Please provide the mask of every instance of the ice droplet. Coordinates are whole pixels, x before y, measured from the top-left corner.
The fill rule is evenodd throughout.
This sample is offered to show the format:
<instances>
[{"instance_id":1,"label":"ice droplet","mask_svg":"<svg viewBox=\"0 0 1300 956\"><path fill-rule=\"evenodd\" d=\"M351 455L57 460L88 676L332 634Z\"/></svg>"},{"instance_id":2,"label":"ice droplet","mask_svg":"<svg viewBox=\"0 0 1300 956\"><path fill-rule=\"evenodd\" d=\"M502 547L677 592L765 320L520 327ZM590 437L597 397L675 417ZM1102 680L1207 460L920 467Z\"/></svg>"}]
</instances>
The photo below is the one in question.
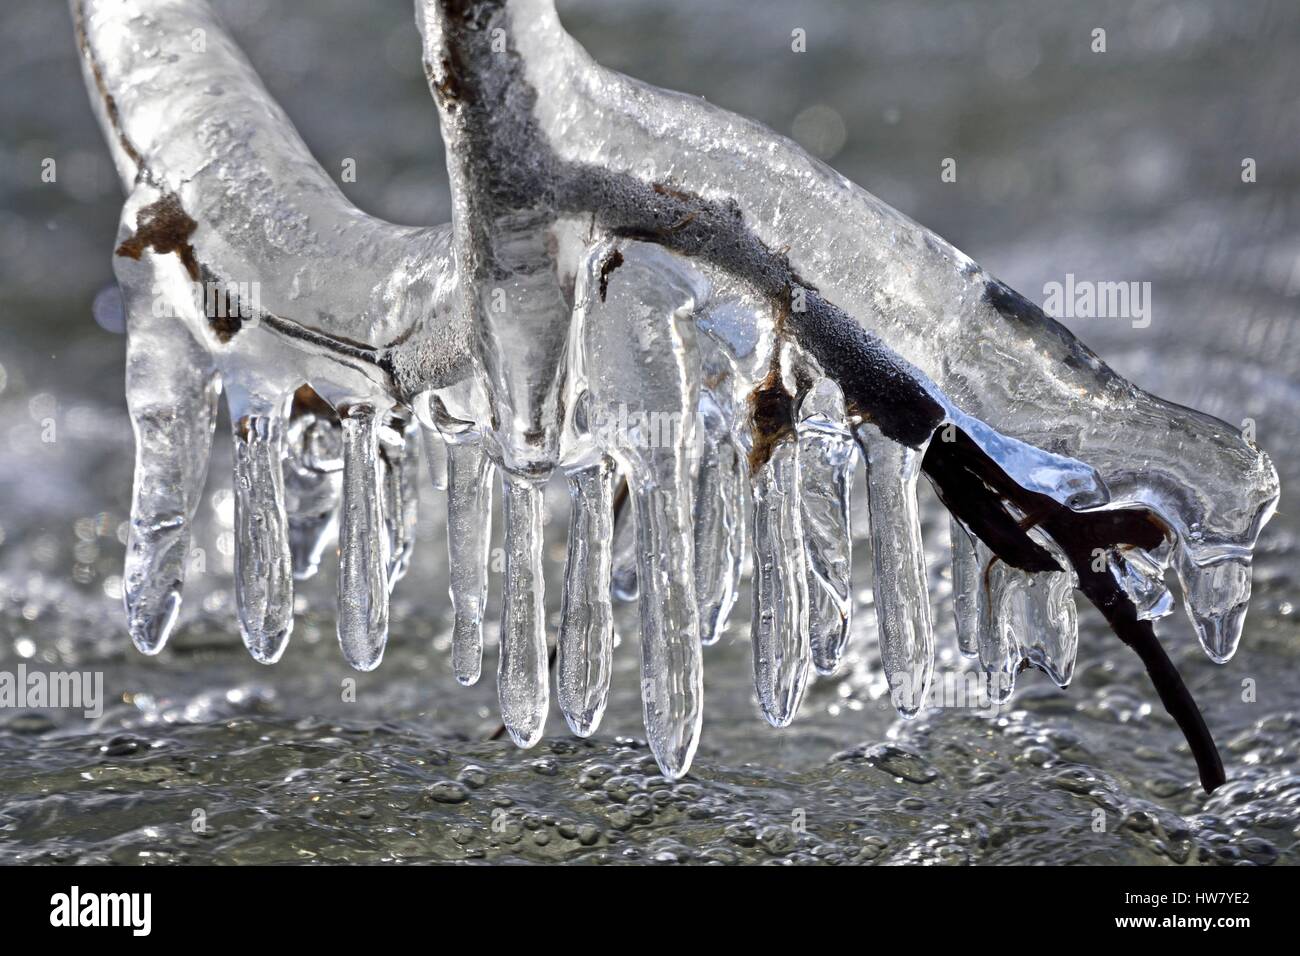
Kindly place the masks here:
<instances>
[{"instance_id":1,"label":"ice droplet","mask_svg":"<svg viewBox=\"0 0 1300 956\"><path fill-rule=\"evenodd\" d=\"M850 520L851 479L858 452L845 420L844 402L839 387L828 379L819 379L803 399L797 427L799 445L800 501L802 512L803 547L807 569L809 606L809 633L813 662L818 672L828 676L837 670L848 642L852 608L851 591L852 542Z\"/></svg>"},{"instance_id":2,"label":"ice droplet","mask_svg":"<svg viewBox=\"0 0 1300 956\"><path fill-rule=\"evenodd\" d=\"M557 700L570 728L579 737L591 736L599 725L606 706L612 667L613 625L610 597L611 556L613 532L613 464L608 458L601 458L596 464L568 474L571 509L565 577L557 655Z\"/></svg>"},{"instance_id":3,"label":"ice droplet","mask_svg":"<svg viewBox=\"0 0 1300 956\"><path fill-rule=\"evenodd\" d=\"M452 646L452 664L454 676L463 685L473 685L481 676L483 641L482 629L488 582L488 551L491 535L491 507L494 466L484 453L477 432L444 432L447 455L447 530L449 581L449 594L454 614Z\"/></svg>"},{"instance_id":4,"label":"ice droplet","mask_svg":"<svg viewBox=\"0 0 1300 956\"><path fill-rule=\"evenodd\" d=\"M241 635L250 655L263 664L277 662L287 645L293 626L293 572L281 461L283 452L283 420L277 413L244 416L232 421L234 460L234 590Z\"/></svg>"},{"instance_id":5,"label":"ice droplet","mask_svg":"<svg viewBox=\"0 0 1300 956\"><path fill-rule=\"evenodd\" d=\"M388 635L389 589L388 579L389 539L382 512L381 475L377 413L372 406L361 404L348 408L342 418L344 468L338 588L338 637L344 657L352 667L364 671L374 670L381 662Z\"/></svg>"},{"instance_id":6,"label":"ice droplet","mask_svg":"<svg viewBox=\"0 0 1300 956\"><path fill-rule=\"evenodd\" d=\"M798 442L790 437L777 443L753 479L752 496L753 560L751 638L756 691L763 714L772 726L785 727L794 719L806 689L811 659L809 636L808 579L803 548L799 472Z\"/></svg>"},{"instance_id":7,"label":"ice droplet","mask_svg":"<svg viewBox=\"0 0 1300 956\"><path fill-rule=\"evenodd\" d=\"M873 587L880 639L882 662L895 707L903 717L914 717L928 697L933 668L934 642L928 598L928 587L917 501L917 484L922 456L919 451L888 440L869 422L858 427L857 436L867 461L868 510L873 552Z\"/></svg>"},{"instance_id":8,"label":"ice droplet","mask_svg":"<svg viewBox=\"0 0 1300 956\"><path fill-rule=\"evenodd\" d=\"M503 582L503 603L498 664L498 695L503 723L515 743L522 748L533 747L542 737L549 703L548 660L544 611L544 581L542 565L542 488L533 479L502 473L502 481L505 558Z\"/></svg>"}]
</instances>

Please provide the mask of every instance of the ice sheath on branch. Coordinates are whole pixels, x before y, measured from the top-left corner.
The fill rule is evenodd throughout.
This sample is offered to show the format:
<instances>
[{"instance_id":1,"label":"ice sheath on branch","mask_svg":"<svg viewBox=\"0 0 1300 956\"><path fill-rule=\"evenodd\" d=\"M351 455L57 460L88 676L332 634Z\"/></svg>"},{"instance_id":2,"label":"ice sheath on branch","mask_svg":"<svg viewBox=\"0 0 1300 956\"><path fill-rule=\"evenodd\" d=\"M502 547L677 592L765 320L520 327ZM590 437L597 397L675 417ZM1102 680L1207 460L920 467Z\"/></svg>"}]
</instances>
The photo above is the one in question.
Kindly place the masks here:
<instances>
[{"instance_id":1,"label":"ice sheath on branch","mask_svg":"<svg viewBox=\"0 0 1300 956\"><path fill-rule=\"evenodd\" d=\"M925 702L934 649L914 491L923 471L951 513L963 593L958 628L1001 693L1025 660L1065 683L1073 663L1073 582L1142 658L1165 704L1188 735L1207 789L1224 778L1208 731L1154 636L1149 608L1162 606L1164 568L1175 565L1189 614L1209 655L1224 661L1236 647L1249 594L1250 551L1279 494L1268 457L1220 421L1151 397L1118 377L1066 330L949 245L763 127L692 98L655 89L599 67L565 32L550 0L419 0L424 63L446 143L454 215L450 231L403 229L368 218L345 203L200 0L138 0L129 11L106 0L73 0L89 87L130 193L116 259L122 286L250 277L265 281L258 315L236 323L192 310L163 325L132 309L129 332L143 353L166 339L191 343L194 382L219 379L240 409L271 425L303 383L349 423L351 449L394 414L414 414L452 447L451 524L486 541L485 483L499 470L507 507L501 691L513 737L525 745L537 739L548 699L540 655L537 485L558 466L570 476L573 508L561 638L561 706L577 731L597 730L608 673L607 594L635 579L642 612L643 699L650 744L667 776L687 772L701 726L700 644L715 637L734 600L734 574L698 574L697 561L734 561L745 541L744 474L752 481L755 679L764 712L774 724L792 720L811 669L837 666L848 616L847 479L855 435L865 454L883 650L895 702L908 715ZM129 598L144 649L160 649L180 598L171 549L193 475L166 464L170 447L200 448L202 388L170 384L171 393L194 396L174 422L136 416L140 442ZM475 680L485 581L478 567L453 569L458 677ZM626 488L636 541L615 537L611 468ZM343 482L343 513L394 524L363 504L365 478ZM283 554L275 520L250 525L250 533L277 536L247 554ZM386 587L358 592L368 621L380 621ZM366 636L363 667L383 653L378 627L346 629ZM250 499L274 519L284 496L271 487ZM142 374L133 405L147 411L151 378ZM265 561L241 575L248 595L268 593L253 580ZM210 37L202 56L186 40L197 25Z\"/></svg>"}]
</instances>

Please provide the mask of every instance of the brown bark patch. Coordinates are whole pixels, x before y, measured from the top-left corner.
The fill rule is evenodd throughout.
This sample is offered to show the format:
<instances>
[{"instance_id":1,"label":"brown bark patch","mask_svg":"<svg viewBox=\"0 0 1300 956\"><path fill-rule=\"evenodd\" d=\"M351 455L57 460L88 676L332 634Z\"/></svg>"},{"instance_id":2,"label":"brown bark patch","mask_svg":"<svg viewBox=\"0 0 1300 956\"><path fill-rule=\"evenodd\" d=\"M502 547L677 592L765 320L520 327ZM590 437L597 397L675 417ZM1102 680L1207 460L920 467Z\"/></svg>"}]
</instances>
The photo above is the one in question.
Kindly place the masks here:
<instances>
[{"instance_id":1,"label":"brown bark patch","mask_svg":"<svg viewBox=\"0 0 1300 956\"><path fill-rule=\"evenodd\" d=\"M170 192L156 201L140 209L136 218L136 232L121 243L116 250L117 255L139 260L145 250L151 248L158 254L176 253L193 281L200 282L200 268L190 238L199 225L186 213L178 197Z\"/></svg>"}]
</instances>

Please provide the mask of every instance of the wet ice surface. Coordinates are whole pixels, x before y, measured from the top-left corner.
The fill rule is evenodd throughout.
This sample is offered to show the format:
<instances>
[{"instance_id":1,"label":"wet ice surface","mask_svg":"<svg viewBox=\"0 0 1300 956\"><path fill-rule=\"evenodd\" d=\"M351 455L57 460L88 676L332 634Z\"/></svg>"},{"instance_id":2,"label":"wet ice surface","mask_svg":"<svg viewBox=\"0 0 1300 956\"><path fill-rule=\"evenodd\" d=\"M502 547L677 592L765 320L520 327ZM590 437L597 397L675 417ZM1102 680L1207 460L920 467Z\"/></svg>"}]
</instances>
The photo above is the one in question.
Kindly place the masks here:
<instances>
[{"instance_id":1,"label":"wet ice surface","mask_svg":"<svg viewBox=\"0 0 1300 956\"><path fill-rule=\"evenodd\" d=\"M1239 655L1225 668L1204 661L1181 612L1158 625L1223 747L1230 783L1211 799L1197 789L1191 759L1130 654L1084 609L1074 685L1062 693L1037 671L1022 674L1009 708L996 720L958 709L928 710L911 724L896 720L880 665L874 609L865 600L872 559L860 542L855 555L853 637L842 676L812 681L794 725L778 732L759 717L743 613L705 658L705 728L692 774L671 786L659 776L641 731L635 606L617 605L612 696L599 733L587 742L570 737L556 709L536 750L486 742L498 723L495 680L462 689L452 675L442 508L426 494L411 572L395 591L383 668L368 675L347 670L335 648L333 554L325 554L322 576L297 587L298 621L283 661L271 670L247 660L235 628L231 575L235 506L222 468L206 490L181 627L164 656L147 660L128 648L116 595L129 482L129 431L120 399L119 343L87 320L83 301L46 289L22 314L55 313L63 324L46 331L33 318L5 340L4 455L0 460L0 668L101 669L114 705L89 733L80 717L0 712L0 852L3 858L153 860L601 859L1059 862L1294 861L1298 705L1294 522L1283 509L1260 541L1251 611ZM855 179L940 231L1027 293L1064 274L1154 279L1159 312L1147 331L1101 320L1072 323L1081 337L1145 389L1236 421L1252 416L1288 487L1296 480L1295 368L1294 290L1258 264L1294 254L1294 217L1266 185L1248 202L1200 169L1173 176L1175 138L1196 135L1134 116L1129 151L1158 174L1132 173L1113 209L1097 208L1087 185L1075 186L1079 208L1043 209L1034 190L1055 195L1051 177L1031 173L1056 162L1083 184L1105 158L1054 140L1048 115L1101 113L1106 97L1078 90L1045 95L1031 141L964 142L962 169L990 165L966 192L937 193L937 175L905 179L920 133L973 93L954 81L975 71L1003 98L1024 95L998 79L1013 66L981 51L947 60L932 50L925 66L939 72L934 103L893 102L907 122L876 119L888 63L824 57L797 97L827 99L840 81L871 92L867 106L834 100L861 131L835 162ZM606 61L657 82L704 92L784 129L803 104L786 91L709 90L704 79L606 55L619 32L607 23L605 36L585 37ZM922 499L940 684L959 667L946 572L947 517ZM556 635L568 496L554 483L546 499L547 634ZM490 676L500 632L499 566L494 569L483 629ZM85 265L88 287L104 281L111 226L99 226ZM1178 66L1187 89L1160 101L1173 116L1193 109L1202 67ZM813 34L851 29L851 12L823 5L805 17ZM1209 57L1212 33L1189 6L1178 27L1197 55ZM1047 23L1033 45L1046 58L1070 24ZM854 530L865 534L867 496L858 476ZM311 122L272 74L267 81L306 128ZM999 181L996 170L1012 159L1027 166L1027 178ZM901 61L910 35L896 15L889 32ZM228 429L219 429L216 461L229 460ZM207 814L207 834L191 832L195 809ZM59 425L54 444L40 442L47 418ZM345 678L356 680L356 702L343 701ZM69 59L68 97L81 97ZM1242 700L1245 679L1256 681L1254 702ZM1219 232L1185 228L1208 220Z\"/></svg>"}]
</instances>

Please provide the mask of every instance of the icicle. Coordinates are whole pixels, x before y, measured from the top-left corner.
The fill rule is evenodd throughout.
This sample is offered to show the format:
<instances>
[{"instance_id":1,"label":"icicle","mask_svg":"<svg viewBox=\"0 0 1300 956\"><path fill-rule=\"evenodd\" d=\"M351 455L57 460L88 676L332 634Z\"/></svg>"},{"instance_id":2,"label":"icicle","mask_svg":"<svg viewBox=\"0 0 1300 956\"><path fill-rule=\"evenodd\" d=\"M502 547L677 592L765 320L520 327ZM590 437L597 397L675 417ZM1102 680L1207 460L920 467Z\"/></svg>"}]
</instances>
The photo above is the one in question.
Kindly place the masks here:
<instances>
[{"instance_id":1,"label":"icicle","mask_svg":"<svg viewBox=\"0 0 1300 956\"><path fill-rule=\"evenodd\" d=\"M636 537L631 503L626 500L627 484L621 484L623 498L620 505L619 491L615 490L614 513L615 517L611 584L611 593L616 600L626 603L636 601L638 597ZM616 490L622 482L616 480ZM622 475L616 475L616 479L622 479Z\"/></svg>"},{"instance_id":2,"label":"icicle","mask_svg":"<svg viewBox=\"0 0 1300 956\"><path fill-rule=\"evenodd\" d=\"M127 345L127 400L136 441L134 488L123 578L129 636L142 653L156 654L164 647L178 616L186 565L190 558L190 532L195 510L206 479L212 433L216 418L217 381L213 375L199 371L205 364L187 335L156 341L133 326ZM129 289L125 291L133 322L137 313Z\"/></svg>"},{"instance_id":3,"label":"icicle","mask_svg":"<svg viewBox=\"0 0 1300 956\"><path fill-rule=\"evenodd\" d=\"M895 707L903 717L915 716L928 696L933 669L934 643L928 599L928 586L917 503L916 486L922 456L918 451L888 440L870 423L862 424L857 433L867 461L868 506L874 564L873 587L881 646L881 657Z\"/></svg>"},{"instance_id":4,"label":"icicle","mask_svg":"<svg viewBox=\"0 0 1300 956\"><path fill-rule=\"evenodd\" d=\"M703 452L698 469L695 502L695 571L702 644L711 645L721 637L736 599L744 548L744 506L745 462L729 436L726 421L716 401L706 390L701 396L700 416L704 431Z\"/></svg>"},{"instance_id":5,"label":"icicle","mask_svg":"<svg viewBox=\"0 0 1300 956\"><path fill-rule=\"evenodd\" d=\"M952 564L951 568L954 609L959 652L965 657L974 658L979 656L979 592L983 586L974 542L965 528L956 517L949 515Z\"/></svg>"},{"instance_id":6,"label":"icicle","mask_svg":"<svg viewBox=\"0 0 1300 956\"><path fill-rule=\"evenodd\" d=\"M1249 553L1213 558L1200 564L1188 548L1180 545L1176 551L1176 568L1186 610L1206 654L1217 663L1225 663L1235 654L1241 635L1251 593L1251 559Z\"/></svg>"},{"instance_id":7,"label":"icicle","mask_svg":"<svg viewBox=\"0 0 1300 956\"><path fill-rule=\"evenodd\" d=\"M752 486L753 541L752 612L751 637L756 690L764 716L773 726L786 727L796 714L806 688L811 657L809 638L808 581L802 542L798 446L793 439L779 441L755 477Z\"/></svg>"},{"instance_id":8,"label":"icicle","mask_svg":"<svg viewBox=\"0 0 1300 956\"><path fill-rule=\"evenodd\" d=\"M379 428L379 466L381 478L382 511L389 558L387 573L388 586L391 592L400 574L399 569L403 562L404 534L403 510L404 500L401 471L404 452L399 426L395 424L387 424Z\"/></svg>"},{"instance_id":9,"label":"icicle","mask_svg":"<svg viewBox=\"0 0 1300 956\"><path fill-rule=\"evenodd\" d=\"M498 669L498 695L503 722L516 745L525 748L533 746L542 736L549 702L548 659L544 613L544 581L542 565L542 486L529 479L503 473L502 481L505 540L505 566L503 580L503 602Z\"/></svg>"},{"instance_id":10,"label":"icicle","mask_svg":"<svg viewBox=\"0 0 1300 956\"><path fill-rule=\"evenodd\" d=\"M690 495L685 474L680 474L678 480L668 487L642 485L632 491L638 549L639 612L641 629L643 711L648 738L663 774L675 779L686 772L694 755L702 718L702 667L697 610L693 584L693 545L690 532Z\"/></svg>"},{"instance_id":11,"label":"icicle","mask_svg":"<svg viewBox=\"0 0 1300 956\"><path fill-rule=\"evenodd\" d=\"M419 430L422 435L426 462L433 489L444 492L448 486L448 452L446 444L436 429L420 425Z\"/></svg>"},{"instance_id":12,"label":"icicle","mask_svg":"<svg viewBox=\"0 0 1300 956\"><path fill-rule=\"evenodd\" d=\"M395 421L381 430L381 469L383 477L384 515L388 538L390 559L388 573L390 590L406 574L413 550L418 519L418 455L415 446L417 424Z\"/></svg>"},{"instance_id":13,"label":"icicle","mask_svg":"<svg viewBox=\"0 0 1300 956\"><path fill-rule=\"evenodd\" d=\"M1020 639L1020 655L1044 673L1061 688L1068 686L1072 678L1076 657L1078 638L1077 612L1074 597L1075 578L1071 572L1046 572L1027 576L1026 585L1021 591L1024 604L1023 616L1026 628Z\"/></svg>"},{"instance_id":14,"label":"icicle","mask_svg":"<svg viewBox=\"0 0 1300 956\"><path fill-rule=\"evenodd\" d=\"M398 559L394 561L397 580L406 575L414 551L419 520L419 453L416 447L418 432L422 430L418 422L413 421L406 426L404 438L404 449L400 472L400 488L402 500L401 523L401 546Z\"/></svg>"},{"instance_id":15,"label":"icicle","mask_svg":"<svg viewBox=\"0 0 1300 956\"><path fill-rule=\"evenodd\" d=\"M644 722L650 747L665 778L676 779L687 773L697 747L703 712L702 650L695 590L690 474L682 447L673 448L669 463L661 459L654 470L635 468L630 478L637 544L637 571L642 661L641 675Z\"/></svg>"},{"instance_id":16,"label":"icicle","mask_svg":"<svg viewBox=\"0 0 1300 956\"><path fill-rule=\"evenodd\" d=\"M1027 573L1002 563L987 547L973 538L955 518L949 519L953 545L954 600L956 607L959 642L963 654L979 657L990 699L999 704L1010 698L1023 661L1046 673L1059 687L1067 687L1072 678L1078 643L1077 611L1073 591L1078 583L1072 571ZM1038 541L1054 553L1064 567L1067 560L1049 539ZM974 656L966 650L973 645Z\"/></svg>"},{"instance_id":17,"label":"icicle","mask_svg":"<svg viewBox=\"0 0 1300 956\"><path fill-rule=\"evenodd\" d=\"M1024 585L1025 574L1001 561L982 542L976 542L978 566L982 586L977 590L978 629L977 645L979 661L984 674L990 700L1000 704L1011 697L1021 657L1016 638L1017 632L1023 632L1023 603L1016 592Z\"/></svg>"},{"instance_id":18,"label":"icicle","mask_svg":"<svg viewBox=\"0 0 1300 956\"><path fill-rule=\"evenodd\" d=\"M597 730L606 706L612 669L613 633L610 585L613 526L613 464L603 457L596 464L568 474L571 509L563 599L557 651L557 700L570 728L577 736L588 737Z\"/></svg>"},{"instance_id":19,"label":"icicle","mask_svg":"<svg viewBox=\"0 0 1300 956\"><path fill-rule=\"evenodd\" d=\"M389 540L382 510L382 479L378 443L377 413L372 406L361 404L348 408L342 419L344 465L338 589L338 637L345 658L352 667L364 671L374 670L381 662L388 635L388 552Z\"/></svg>"},{"instance_id":20,"label":"icicle","mask_svg":"<svg viewBox=\"0 0 1300 956\"><path fill-rule=\"evenodd\" d=\"M845 422L844 400L838 386L828 379L819 379L803 399L798 424L800 489L799 498L802 510L802 542L807 570L809 607L809 633L813 663L820 674L828 675L836 672L848 642L851 610L851 574L852 542L850 520L851 478L857 455L854 440Z\"/></svg>"},{"instance_id":21,"label":"icicle","mask_svg":"<svg viewBox=\"0 0 1300 956\"><path fill-rule=\"evenodd\" d=\"M484 453L477 432L446 432L448 517L447 524L449 591L454 614L452 657L454 676L463 685L473 685L481 675L483 639L482 628L488 581L488 550L491 538L491 506L494 466Z\"/></svg>"},{"instance_id":22,"label":"icicle","mask_svg":"<svg viewBox=\"0 0 1300 956\"><path fill-rule=\"evenodd\" d=\"M641 635L643 712L648 741L664 776L677 779L688 770L697 745L702 716L702 673L698 606L695 592L691 456L695 447L699 394L699 363L692 313L706 293L693 269L662 247L647 242L606 243L591 252L578 278L575 335L581 344L590 395L590 432L626 473L636 532L637 585ZM616 281L609 281L607 269L617 262Z\"/></svg>"},{"instance_id":23,"label":"icicle","mask_svg":"<svg viewBox=\"0 0 1300 956\"><path fill-rule=\"evenodd\" d=\"M292 418L286 437L287 453L283 464L285 504L289 522L289 539L294 577L299 580L311 578L317 571L324 551L337 531L338 509L342 486L341 430L337 422L309 415Z\"/></svg>"},{"instance_id":24,"label":"icicle","mask_svg":"<svg viewBox=\"0 0 1300 956\"><path fill-rule=\"evenodd\" d=\"M281 463L283 454L283 421L278 413L239 415L232 410L234 461L234 590L241 635L250 654L261 663L275 663L286 648L293 625L293 574Z\"/></svg>"}]
</instances>

